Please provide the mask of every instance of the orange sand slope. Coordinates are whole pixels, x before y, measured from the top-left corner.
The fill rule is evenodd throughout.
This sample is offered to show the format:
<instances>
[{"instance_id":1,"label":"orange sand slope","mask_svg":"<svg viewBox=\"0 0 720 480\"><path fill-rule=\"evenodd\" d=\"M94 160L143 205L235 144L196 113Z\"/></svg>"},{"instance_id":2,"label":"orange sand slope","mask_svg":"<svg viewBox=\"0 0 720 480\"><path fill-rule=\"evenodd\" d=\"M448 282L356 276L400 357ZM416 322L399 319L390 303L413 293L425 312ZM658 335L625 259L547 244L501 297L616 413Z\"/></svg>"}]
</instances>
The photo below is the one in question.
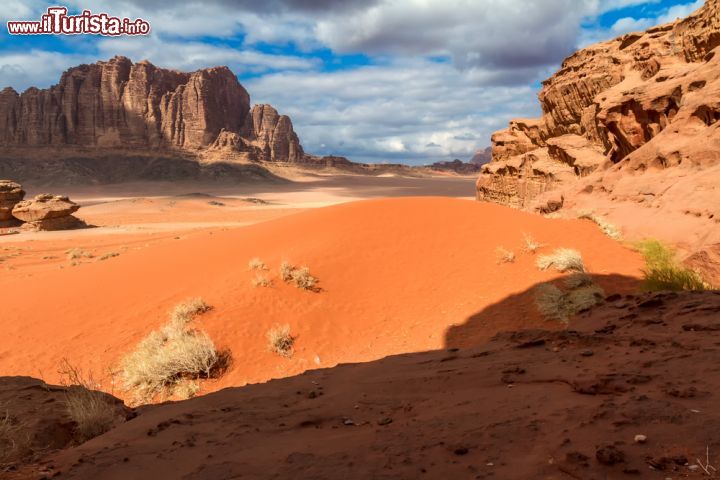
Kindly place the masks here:
<instances>
[{"instance_id":1,"label":"orange sand slope","mask_svg":"<svg viewBox=\"0 0 720 480\"><path fill-rule=\"evenodd\" d=\"M554 325L539 318L527 289L558 274L538 271L533 254L522 253L526 233L545 245L540 254L561 246L581 250L586 264L608 293L633 289L642 262L637 254L604 236L592 222L549 219L500 206L456 199L415 197L354 202L304 212L247 227L204 232L124 252L118 257L22 275L12 271L0 271L0 289L3 297L0 324L8 341L0 345L0 372L4 375L39 375L49 382L58 381L57 368L62 359L104 375L148 332L166 322L169 309L191 296L201 296L215 308L198 320L220 348L231 350L232 365L222 378L205 384L206 390L262 381L344 362L368 361L392 354L479 343L499 330ZM278 267L282 260L309 267L320 280L321 292L302 291L278 279ZM267 352L265 333L275 324L288 324L297 337L295 355L289 360ZM259 256L270 268L272 287L252 287L248 259ZM497 247L515 251L515 263L498 263Z\"/></svg>"}]
</instances>

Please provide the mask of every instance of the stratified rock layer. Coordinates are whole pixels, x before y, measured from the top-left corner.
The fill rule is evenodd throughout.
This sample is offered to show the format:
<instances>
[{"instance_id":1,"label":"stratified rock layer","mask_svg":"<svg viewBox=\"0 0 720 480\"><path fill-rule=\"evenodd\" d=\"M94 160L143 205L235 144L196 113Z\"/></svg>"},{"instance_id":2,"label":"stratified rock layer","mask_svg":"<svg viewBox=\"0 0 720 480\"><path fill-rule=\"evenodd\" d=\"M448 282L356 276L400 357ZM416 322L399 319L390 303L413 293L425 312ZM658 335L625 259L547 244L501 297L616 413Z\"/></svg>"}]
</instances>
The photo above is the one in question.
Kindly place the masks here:
<instances>
[{"instance_id":1,"label":"stratified rock layer","mask_svg":"<svg viewBox=\"0 0 720 480\"><path fill-rule=\"evenodd\" d=\"M642 177L646 171L661 172L666 179L683 177L720 164L720 138L716 123L720 116L720 58L714 50L720 43L720 18L718 0L708 0L704 7L687 19L652 28L643 33L634 33L581 50L565 60L560 71L544 82L539 95L543 116L536 120L513 120L507 129L493 134L493 161L484 167L477 184L477 199L494 201L525 208L542 207L541 197L544 192L577 184L577 180L590 176L583 186L592 183L601 191L612 192L622 185L622 197L636 201L648 200L645 190L652 189L655 202L660 201L656 180ZM708 207L709 198L701 200Z\"/></svg>"},{"instance_id":2,"label":"stratified rock layer","mask_svg":"<svg viewBox=\"0 0 720 480\"><path fill-rule=\"evenodd\" d=\"M23 200L25 193L20 184L17 183L10 180L0 180L0 222L5 222L12 219L12 210L16 204Z\"/></svg>"},{"instance_id":3,"label":"stratified rock layer","mask_svg":"<svg viewBox=\"0 0 720 480\"><path fill-rule=\"evenodd\" d=\"M302 162L304 154L289 118L281 115L269 105L257 105L251 112L249 95L228 67L219 67L204 69L189 73L159 68L146 61L135 63L124 57L115 57L108 61L71 68L63 74L58 84L48 89L31 88L20 94L10 87L0 91L0 146L38 147L53 146L136 148L148 149L177 148L188 150L196 150L208 147L220 140L219 136L230 133L244 137L239 143L252 161Z\"/></svg>"}]
</instances>

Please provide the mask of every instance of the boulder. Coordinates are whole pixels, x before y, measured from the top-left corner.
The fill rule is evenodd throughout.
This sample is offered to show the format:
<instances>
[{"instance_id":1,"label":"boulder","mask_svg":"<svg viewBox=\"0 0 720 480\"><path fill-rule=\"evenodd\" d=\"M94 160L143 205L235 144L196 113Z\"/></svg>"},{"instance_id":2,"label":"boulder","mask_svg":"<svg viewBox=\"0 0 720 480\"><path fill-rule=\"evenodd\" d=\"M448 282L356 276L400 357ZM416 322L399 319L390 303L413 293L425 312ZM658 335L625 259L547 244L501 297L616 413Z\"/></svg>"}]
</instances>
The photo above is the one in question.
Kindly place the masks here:
<instances>
[{"instance_id":1,"label":"boulder","mask_svg":"<svg viewBox=\"0 0 720 480\"><path fill-rule=\"evenodd\" d=\"M63 196L48 194L43 194L35 196L32 200L22 201L16 204L12 211L13 218L25 223L21 226L24 230L41 231L63 230L81 228L87 226L83 221L72 215L81 207L70 200L67 196Z\"/></svg>"},{"instance_id":2,"label":"boulder","mask_svg":"<svg viewBox=\"0 0 720 480\"><path fill-rule=\"evenodd\" d=\"M25 193L20 184L10 180L0 180L0 223L5 222L10 222L13 220L12 211L16 204L23 200Z\"/></svg>"}]
</instances>

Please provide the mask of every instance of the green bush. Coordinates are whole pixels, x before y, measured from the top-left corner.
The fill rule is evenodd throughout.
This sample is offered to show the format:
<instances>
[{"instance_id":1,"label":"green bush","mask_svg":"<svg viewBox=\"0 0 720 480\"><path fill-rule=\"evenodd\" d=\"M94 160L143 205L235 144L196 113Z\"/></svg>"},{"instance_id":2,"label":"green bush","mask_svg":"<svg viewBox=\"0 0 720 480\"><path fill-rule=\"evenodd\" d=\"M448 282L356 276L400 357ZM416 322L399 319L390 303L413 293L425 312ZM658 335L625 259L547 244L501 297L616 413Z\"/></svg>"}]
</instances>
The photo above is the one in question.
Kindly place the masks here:
<instances>
[{"instance_id":1,"label":"green bush","mask_svg":"<svg viewBox=\"0 0 720 480\"><path fill-rule=\"evenodd\" d=\"M698 273L681 265L676 259L675 252L657 240L647 240L637 244L638 251L643 255L646 265L643 273L645 278L643 286L644 291L696 291L707 290L709 287Z\"/></svg>"}]
</instances>

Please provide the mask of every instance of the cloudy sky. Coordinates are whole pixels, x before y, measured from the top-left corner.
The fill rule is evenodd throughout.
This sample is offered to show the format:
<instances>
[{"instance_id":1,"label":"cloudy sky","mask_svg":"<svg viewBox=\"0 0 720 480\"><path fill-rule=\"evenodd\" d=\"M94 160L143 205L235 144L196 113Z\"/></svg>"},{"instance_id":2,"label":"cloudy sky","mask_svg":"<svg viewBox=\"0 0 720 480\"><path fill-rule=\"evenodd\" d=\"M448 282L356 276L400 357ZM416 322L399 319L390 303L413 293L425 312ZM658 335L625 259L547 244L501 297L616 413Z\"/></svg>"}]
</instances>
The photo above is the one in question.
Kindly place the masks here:
<instances>
[{"instance_id":1,"label":"cloudy sky","mask_svg":"<svg viewBox=\"0 0 720 480\"><path fill-rule=\"evenodd\" d=\"M216 0L186 2L161 0L69 0L65 3L28 0L3 0L0 13L3 20L37 20L49 5L63 4L74 14L84 9L121 17L142 18L150 22L153 32L146 37L50 36L10 36L3 27L0 34L0 87L11 86L20 91L30 86L47 87L57 82L62 71L73 65L104 60L121 53L135 61L147 59L159 66L188 70L217 65L229 65L249 91L253 103L270 103L291 118L308 153L343 155L357 161L423 163L456 158L468 160L476 149L489 145L490 134L512 118L539 116L536 94L540 81L550 75L567 55L580 46L683 17L701 6L703 0Z\"/></svg>"}]
</instances>

